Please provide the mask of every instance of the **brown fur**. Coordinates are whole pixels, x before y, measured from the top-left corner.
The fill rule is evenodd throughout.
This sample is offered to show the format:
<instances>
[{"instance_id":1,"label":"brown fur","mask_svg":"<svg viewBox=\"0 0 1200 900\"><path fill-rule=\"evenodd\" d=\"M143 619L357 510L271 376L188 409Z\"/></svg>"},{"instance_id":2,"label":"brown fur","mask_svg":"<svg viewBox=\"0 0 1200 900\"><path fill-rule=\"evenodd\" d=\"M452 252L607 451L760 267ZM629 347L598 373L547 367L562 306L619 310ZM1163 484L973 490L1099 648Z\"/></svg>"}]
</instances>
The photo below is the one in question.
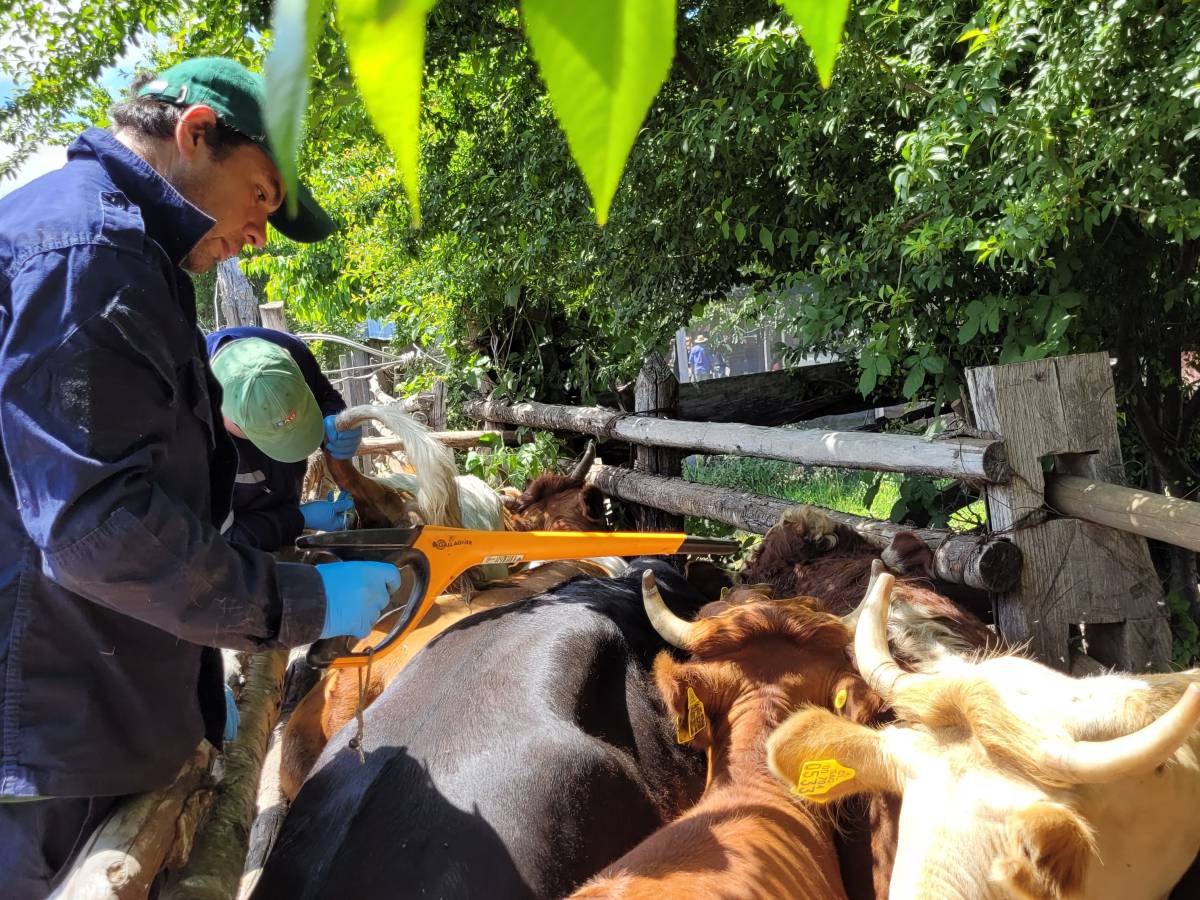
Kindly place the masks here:
<instances>
[{"instance_id":1,"label":"brown fur","mask_svg":"<svg viewBox=\"0 0 1200 900\"><path fill-rule=\"evenodd\" d=\"M504 498L505 505L512 517L512 531L589 531L608 530L604 512L603 496L598 489L570 476L544 473L536 479L517 498Z\"/></svg>"},{"instance_id":2,"label":"brown fur","mask_svg":"<svg viewBox=\"0 0 1200 900\"><path fill-rule=\"evenodd\" d=\"M996 861L993 872L997 880L1007 884L1021 900L1066 900L1080 895L1088 863L1096 852L1094 833L1088 823L1073 810L1061 803L1041 802L1018 812L1008 823L1008 834L1013 856Z\"/></svg>"},{"instance_id":3,"label":"brown fur","mask_svg":"<svg viewBox=\"0 0 1200 900\"><path fill-rule=\"evenodd\" d=\"M819 610L811 598L772 601L762 593L742 604L722 601L724 607L716 616L702 618L691 647L693 661L679 664L666 652L655 661L655 678L668 709L677 717L686 716L688 688L702 700L710 724L691 743L708 752L710 784L697 806L635 848L574 894L579 898L644 898L650 900L703 897L775 898L781 897L844 898L833 839L834 823L831 810L805 810L766 770L763 745L772 728L794 709L809 702L829 706L840 687L847 687L853 699L842 711L860 721L870 721L881 702L852 670L848 658L849 632L837 619Z\"/></svg>"}]
</instances>

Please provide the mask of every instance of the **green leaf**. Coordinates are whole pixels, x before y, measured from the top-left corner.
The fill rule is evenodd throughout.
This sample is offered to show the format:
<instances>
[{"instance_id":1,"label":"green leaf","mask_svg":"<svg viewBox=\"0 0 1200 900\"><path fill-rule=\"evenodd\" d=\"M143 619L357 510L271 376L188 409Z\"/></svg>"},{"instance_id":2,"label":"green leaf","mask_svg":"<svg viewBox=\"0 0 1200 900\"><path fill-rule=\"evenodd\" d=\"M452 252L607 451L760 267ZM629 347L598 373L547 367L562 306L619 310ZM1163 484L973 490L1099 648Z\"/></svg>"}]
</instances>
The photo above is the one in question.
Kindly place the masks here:
<instances>
[{"instance_id":1,"label":"green leaf","mask_svg":"<svg viewBox=\"0 0 1200 900\"><path fill-rule=\"evenodd\" d=\"M591 192L598 223L605 224L626 160L652 101L667 78L674 55L675 35L675 4L670 0L523 0L522 5L526 33L560 125Z\"/></svg>"},{"instance_id":2,"label":"green leaf","mask_svg":"<svg viewBox=\"0 0 1200 900\"><path fill-rule=\"evenodd\" d=\"M835 61L840 47L843 30L849 7L849 0L778 0L800 27L805 41L812 50L822 88L830 87Z\"/></svg>"},{"instance_id":3,"label":"green leaf","mask_svg":"<svg viewBox=\"0 0 1200 900\"><path fill-rule=\"evenodd\" d=\"M738 222L735 227L735 237L740 244L744 241L746 234L746 229L744 223Z\"/></svg>"},{"instance_id":4,"label":"green leaf","mask_svg":"<svg viewBox=\"0 0 1200 900\"><path fill-rule=\"evenodd\" d=\"M352 71L372 120L391 148L409 201L413 227L420 225L419 194L419 129L426 15L436 0L338 0L338 18L345 40Z\"/></svg>"},{"instance_id":5,"label":"green leaf","mask_svg":"<svg viewBox=\"0 0 1200 900\"><path fill-rule=\"evenodd\" d=\"M325 0L277 0L272 15L272 30L275 39L274 48L264 62L266 86L266 126L277 164L286 186L286 201L289 214L294 215L298 208L298 185L297 160L303 136L303 121L307 104L309 81L308 68L322 24Z\"/></svg>"},{"instance_id":6,"label":"green leaf","mask_svg":"<svg viewBox=\"0 0 1200 900\"><path fill-rule=\"evenodd\" d=\"M904 382L902 390L903 396L907 399L911 399L924 383L926 375L924 367L917 366L913 368Z\"/></svg>"},{"instance_id":7,"label":"green leaf","mask_svg":"<svg viewBox=\"0 0 1200 900\"><path fill-rule=\"evenodd\" d=\"M944 370L944 360L938 356L929 356L924 359L923 363L925 370L932 374L941 374Z\"/></svg>"},{"instance_id":8,"label":"green leaf","mask_svg":"<svg viewBox=\"0 0 1200 900\"><path fill-rule=\"evenodd\" d=\"M760 226L760 243L768 253L773 253L775 248L772 231L764 226Z\"/></svg>"}]
</instances>

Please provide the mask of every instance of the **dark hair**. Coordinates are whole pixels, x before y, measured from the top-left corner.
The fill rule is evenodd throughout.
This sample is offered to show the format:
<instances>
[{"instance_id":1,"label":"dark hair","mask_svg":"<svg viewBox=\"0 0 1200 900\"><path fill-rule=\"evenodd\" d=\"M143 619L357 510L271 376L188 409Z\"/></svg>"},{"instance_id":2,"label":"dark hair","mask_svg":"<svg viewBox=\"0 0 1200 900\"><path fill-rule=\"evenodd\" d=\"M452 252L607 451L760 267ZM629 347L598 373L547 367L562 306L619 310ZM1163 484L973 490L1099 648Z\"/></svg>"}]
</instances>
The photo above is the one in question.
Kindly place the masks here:
<instances>
[{"instance_id":1,"label":"dark hair","mask_svg":"<svg viewBox=\"0 0 1200 900\"><path fill-rule=\"evenodd\" d=\"M138 91L156 77L153 72L141 72L131 83L125 100L110 109L109 116L116 129L126 129L136 132L145 138L164 139L173 137L180 117L185 107L148 97L138 97ZM205 130L204 139L217 161L222 160L239 146L254 143L251 139L232 128L218 121L216 126Z\"/></svg>"}]
</instances>

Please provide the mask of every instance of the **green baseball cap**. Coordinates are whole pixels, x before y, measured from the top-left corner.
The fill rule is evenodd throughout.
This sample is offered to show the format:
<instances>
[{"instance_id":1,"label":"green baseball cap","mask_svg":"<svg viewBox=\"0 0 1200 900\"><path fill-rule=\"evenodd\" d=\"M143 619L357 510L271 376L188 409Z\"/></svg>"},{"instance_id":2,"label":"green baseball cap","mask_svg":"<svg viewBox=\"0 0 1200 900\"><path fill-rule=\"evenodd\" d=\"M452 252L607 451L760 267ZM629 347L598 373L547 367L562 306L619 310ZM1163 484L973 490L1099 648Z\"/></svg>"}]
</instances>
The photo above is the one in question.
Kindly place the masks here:
<instances>
[{"instance_id":1,"label":"green baseball cap","mask_svg":"<svg viewBox=\"0 0 1200 900\"><path fill-rule=\"evenodd\" d=\"M233 60L217 57L199 57L179 63L163 71L139 90L137 95L184 107L200 104L212 108L221 122L256 143L278 167L278 160L268 140L264 117L265 103L265 84L261 75L252 72ZM296 215L290 216L286 202L268 219L280 232L294 241L310 243L324 239L336 231L336 224L321 207L304 184L298 183Z\"/></svg>"},{"instance_id":2,"label":"green baseball cap","mask_svg":"<svg viewBox=\"0 0 1200 900\"><path fill-rule=\"evenodd\" d=\"M319 447L324 437L324 421L315 398L293 358L284 348L260 338L241 338L219 347L210 364L213 372L223 389L222 413L240 428L254 445L272 459L290 463L304 460Z\"/></svg>"}]
</instances>

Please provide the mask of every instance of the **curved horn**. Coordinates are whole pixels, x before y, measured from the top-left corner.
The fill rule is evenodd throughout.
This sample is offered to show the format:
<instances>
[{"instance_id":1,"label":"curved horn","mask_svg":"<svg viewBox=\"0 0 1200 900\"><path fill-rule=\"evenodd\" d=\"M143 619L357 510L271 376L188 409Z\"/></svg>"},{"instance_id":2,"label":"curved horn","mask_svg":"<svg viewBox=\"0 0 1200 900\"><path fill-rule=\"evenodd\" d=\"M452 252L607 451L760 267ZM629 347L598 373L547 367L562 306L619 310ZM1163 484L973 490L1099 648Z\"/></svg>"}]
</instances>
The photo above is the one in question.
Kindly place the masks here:
<instances>
[{"instance_id":1,"label":"curved horn","mask_svg":"<svg viewBox=\"0 0 1200 900\"><path fill-rule=\"evenodd\" d=\"M591 468L594 462L596 454L596 443L590 439L582 457L572 470L568 477L569 482L575 484L582 484L586 475Z\"/></svg>"},{"instance_id":2,"label":"curved horn","mask_svg":"<svg viewBox=\"0 0 1200 900\"><path fill-rule=\"evenodd\" d=\"M880 574L888 571L886 566L879 558L872 561L870 577L867 592L856 608L846 615L839 619L852 633L856 632L858 622L871 595L871 588Z\"/></svg>"},{"instance_id":3,"label":"curved horn","mask_svg":"<svg viewBox=\"0 0 1200 900\"><path fill-rule=\"evenodd\" d=\"M693 625L672 613L661 596L652 571L645 570L642 577L642 590L644 607L651 623L659 635L671 645L684 650L690 649Z\"/></svg>"},{"instance_id":4,"label":"curved horn","mask_svg":"<svg viewBox=\"0 0 1200 900\"><path fill-rule=\"evenodd\" d=\"M855 656L860 673L869 686L888 702L892 702L898 690L927 684L932 676L904 671L896 662L888 646L887 629L891 594L896 578L889 572L881 570L871 582L864 600L855 633Z\"/></svg>"},{"instance_id":5,"label":"curved horn","mask_svg":"<svg viewBox=\"0 0 1200 900\"><path fill-rule=\"evenodd\" d=\"M1103 783L1148 771L1166 762L1188 738L1200 720L1200 684L1191 683L1173 706L1156 720L1131 734L1103 741L1078 741L1061 744L1047 743L1043 745L1040 763L1044 769L1067 782L1077 784Z\"/></svg>"}]
</instances>

